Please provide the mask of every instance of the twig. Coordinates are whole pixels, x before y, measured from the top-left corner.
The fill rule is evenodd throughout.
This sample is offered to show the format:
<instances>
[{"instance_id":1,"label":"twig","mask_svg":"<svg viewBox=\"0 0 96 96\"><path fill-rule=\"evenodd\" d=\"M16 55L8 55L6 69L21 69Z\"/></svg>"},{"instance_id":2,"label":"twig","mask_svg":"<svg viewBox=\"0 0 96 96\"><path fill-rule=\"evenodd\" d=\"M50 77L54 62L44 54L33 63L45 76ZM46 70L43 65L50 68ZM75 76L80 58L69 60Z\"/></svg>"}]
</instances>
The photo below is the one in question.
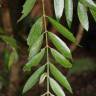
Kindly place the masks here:
<instances>
[{"instance_id":1,"label":"twig","mask_svg":"<svg viewBox=\"0 0 96 96\"><path fill-rule=\"evenodd\" d=\"M80 23L77 34L76 35L76 43L74 44L75 43L71 44L70 48L72 52L76 50L77 49L77 45L81 42L84 32L84 30L81 24Z\"/></svg>"}]
</instances>

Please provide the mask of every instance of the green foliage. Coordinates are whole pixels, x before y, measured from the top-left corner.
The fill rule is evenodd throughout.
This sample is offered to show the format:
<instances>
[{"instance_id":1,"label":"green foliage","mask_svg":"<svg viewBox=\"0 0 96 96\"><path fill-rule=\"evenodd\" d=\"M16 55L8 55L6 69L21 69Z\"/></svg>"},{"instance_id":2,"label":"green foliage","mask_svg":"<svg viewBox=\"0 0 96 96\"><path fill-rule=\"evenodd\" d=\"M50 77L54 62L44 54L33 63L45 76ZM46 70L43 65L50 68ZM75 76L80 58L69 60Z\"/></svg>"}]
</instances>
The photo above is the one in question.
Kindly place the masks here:
<instances>
[{"instance_id":1,"label":"green foliage","mask_svg":"<svg viewBox=\"0 0 96 96\"><path fill-rule=\"evenodd\" d=\"M65 0L65 12L67 23L70 29L72 23L73 15L73 0Z\"/></svg>"},{"instance_id":2,"label":"green foliage","mask_svg":"<svg viewBox=\"0 0 96 96\"><path fill-rule=\"evenodd\" d=\"M89 23L87 11L89 10L87 9L94 10L94 11L96 14L96 4L92 1L94 0L78 0L81 1L77 3L79 3L78 6L78 14L80 22L84 28L85 29L88 31L89 27ZM96 18L96 15L94 13L94 16L92 12L93 17ZM80 4L80 2L81 2L81 3Z\"/></svg>"},{"instance_id":3,"label":"green foliage","mask_svg":"<svg viewBox=\"0 0 96 96\"><path fill-rule=\"evenodd\" d=\"M48 32L49 37L52 42L54 45L64 56L68 58L72 58L70 50L64 42L57 36L51 32Z\"/></svg>"},{"instance_id":4,"label":"green foliage","mask_svg":"<svg viewBox=\"0 0 96 96\"><path fill-rule=\"evenodd\" d=\"M34 72L32 76L29 78L24 87L23 92L24 93L25 93L29 90L38 82L40 76L44 71L45 69L45 65L43 65L43 66L38 69L38 70Z\"/></svg>"},{"instance_id":5,"label":"green foliage","mask_svg":"<svg viewBox=\"0 0 96 96\"><path fill-rule=\"evenodd\" d=\"M0 73L2 73L4 74L1 74L0 79L0 90L4 87L8 85L9 81L9 77L8 76L10 75L8 75L12 68L13 64L16 64L19 58L18 52L18 48L17 43L15 39L16 38L14 38L11 36L7 36L2 28L0 29L1 33L0 38L0 42L4 42L6 46L3 48L2 56L3 58L2 57L3 61L2 59L3 63L3 68ZM2 77L2 81L1 79Z\"/></svg>"},{"instance_id":6,"label":"green foliage","mask_svg":"<svg viewBox=\"0 0 96 96\"><path fill-rule=\"evenodd\" d=\"M92 15L96 23L96 11L92 9L90 9Z\"/></svg>"},{"instance_id":7,"label":"green foliage","mask_svg":"<svg viewBox=\"0 0 96 96\"><path fill-rule=\"evenodd\" d=\"M72 33L62 25L55 20L50 17L48 17L48 19L55 28L57 29L59 33L69 40L73 42L75 42L76 41Z\"/></svg>"},{"instance_id":8,"label":"green foliage","mask_svg":"<svg viewBox=\"0 0 96 96\"><path fill-rule=\"evenodd\" d=\"M68 90L70 90L68 91L72 93L72 90L70 84L69 84L67 79L56 67L52 64L50 64L50 70L55 79L63 86Z\"/></svg>"},{"instance_id":9,"label":"green foliage","mask_svg":"<svg viewBox=\"0 0 96 96\"><path fill-rule=\"evenodd\" d=\"M43 40L44 36L42 34L33 45L33 47L32 45L29 51L29 59L36 55L39 51L42 45Z\"/></svg>"},{"instance_id":10,"label":"green foliage","mask_svg":"<svg viewBox=\"0 0 96 96\"><path fill-rule=\"evenodd\" d=\"M69 83L68 82L66 77L52 64L49 56L53 55L52 56L51 58L54 58L57 63L61 65L65 68L71 68L72 66L71 62L72 56L70 50L67 46L65 42L56 35L51 32L50 33L47 29L46 18L60 34L70 41L74 43L76 43L76 40L73 34L65 27L57 21L51 17L47 16L46 16L44 0L42 0L43 13L41 17L38 19L36 21L33 26L32 26L28 36L27 43L29 47L29 56L27 64L25 64L24 69L26 71L30 71L32 67L37 66L43 59L45 60L47 60L42 62L45 62L46 66L44 65L37 70L28 80L24 87L23 92L24 93L26 93L28 91L39 81L39 83L43 83L45 80L46 77L47 79L47 92L44 94L51 94L50 91L50 86L54 92L57 96L65 96L65 94L58 82L64 87L72 93L72 90ZM72 22L73 18L73 3L75 3L71 0L54 0L54 9L57 20L61 20L59 19L61 18L65 7L65 14L68 26L71 27ZM88 30L89 26L89 22L87 13L88 9L93 10L96 12L96 7L95 3L91 0L78 0L78 9L77 11L80 22L84 28L84 29ZM20 19L21 20L27 16L30 13L36 2L36 0L26 0L25 5L24 3L22 14L23 12L23 14ZM51 48L49 44L49 39L56 48ZM92 14L94 18L96 17L95 13L92 12ZM54 78L54 79L51 77L50 76L50 71ZM47 58L45 59L44 59L44 55ZM53 80L56 79L57 81ZM44 46L43 44L44 42ZM70 58L70 62L69 60ZM40 78L40 82L39 80Z\"/></svg>"},{"instance_id":11,"label":"green foliage","mask_svg":"<svg viewBox=\"0 0 96 96\"><path fill-rule=\"evenodd\" d=\"M57 96L65 96L65 94L60 86L54 79L50 78L50 85L52 89Z\"/></svg>"},{"instance_id":12,"label":"green foliage","mask_svg":"<svg viewBox=\"0 0 96 96\"><path fill-rule=\"evenodd\" d=\"M75 60L74 63L73 67L69 70L68 74L78 74L76 73L81 74L84 72L91 72L96 70L96 66L95 61L88 57L84 58L83 58Z\"/></svg>"},{"instance_id":13,"label":"green foliage","mask_svg":"<svg viewBox=\"0 0 96 96\"><path fill-rule=\"evenodd\" d=\"M34 5L36 1L37 0L26 0L25 4L23 6L22 16L21 17L18 21L20 21L26 17L28 14L29 16L29 14L34 6Z\"/></svg>"},{"instance_id":14,"label":"green foliage","mask_svg":"<svg viewBox=\"0 0 96 96\"><path fill-rule=\"evenodd\" d=\"M64 7L64 0L54 0L54 7L57 20L59 20L61 17L63 13Z\"/></svg>"},{"instance_id":15,"label":"green foliage","mask_svg":"<svg viewBox=\"0 0 96 96\"><path fill-rule=\"evenodd\" d=\"M11 36L1 35L0 34L0 39L6 43L8 46L9 44L9 46L12 50L11 54L10 52L9 54L8 50L5 49L4 52L5 50L4 58L5 64L6 64L8 69L10 70L12 65L16 63L17 62L19 58L17 50L18 49L16 40L12 37Z\"/></svg>"},{"instance_id":16,"label":"green foliage","mask_svg":"<svg viewBox=\"0 0 96 96\"><path fill-rule=\"evenodd\" d=\"M96 5L93 0L79 0L82 4L90 8L90 9L94 9L96 12Z\"/></svg>"},{"instance_id":17,"label":"green foliage","mask_svg":"<svg viewBox=\"0 0 96 96\"><path fill-rule=\"evenodd\" d=\"M17 49L17 45L16 40L12 37L4 35L1 35L0 37L4 42L10 46L12 47L10 48Z\"/></svg>"},{"instance_id":18,"label":"green foliage","mask_svg":"<svg viewBox=\"0 0 96 96\"><path fill-rule=\"evenodd\" d=\"M9 50L6 48L3 50L3 55L4 67L6 69L8 69L8 66L10 54Z\"/></svg>"},{"instance_id":19,"label":"green foliage","mask_svg":"<svg viewBox=\"0 0 96 96\"><path fill-rule=\"evenodd\" d=\"M78 16L81 23L84 28L88 31L89 27L89 23L88 19L87 10L85 6L81 3L79 1L78 6Z\"/></svg>"},{"instance_id":20,"label":"green foliage","mask_svg":"<svg viewBox=\"0 0 96 96\"><path fill-rule=\"evenodd\" d=\"M29 60L28 63L24 66L24 70L28 70L27 71L29 70L30 71L33 66L37 66L39 64L43 57L45 52L45 49L42 49L39 53Z\"/></svg>"},{"instance_id":21,"label":"green foliage","mask_svg":"<svg viewBox=\"0 0 96 96\"><path fill-rule=\"evenodd\" d=\"M42 22L42 16L41 19L40 17L32 27L29 33L28 40L27 38L27 43L29 46L30 47L35 43L40 36L42 31L43 26L41 25L43 25Z\"/></svg>"},{"instance_id":22,"label":"green foliage","mask_svg":"<svg viewBox=\"0 0 96 96\"><path fill-rule=\"evenodd\" d=\"M64 56L54 49L52 48L50 48L52 54L56 61L64 67L67 68L71 68L72 66L72 65Z\"/></svg>"},{"instance_id":23,"label":"green foliage","mask_svg":"<svg viewBox=\"0 0 96 96\"><path fill-rule=\"evenodd\" d=\"M10 70L12 65L17 63L18 59L19 58L17 53L16 50L13 50L10 55L9 58L8 68L9 68Z\"/></svg>"}]
</instances>

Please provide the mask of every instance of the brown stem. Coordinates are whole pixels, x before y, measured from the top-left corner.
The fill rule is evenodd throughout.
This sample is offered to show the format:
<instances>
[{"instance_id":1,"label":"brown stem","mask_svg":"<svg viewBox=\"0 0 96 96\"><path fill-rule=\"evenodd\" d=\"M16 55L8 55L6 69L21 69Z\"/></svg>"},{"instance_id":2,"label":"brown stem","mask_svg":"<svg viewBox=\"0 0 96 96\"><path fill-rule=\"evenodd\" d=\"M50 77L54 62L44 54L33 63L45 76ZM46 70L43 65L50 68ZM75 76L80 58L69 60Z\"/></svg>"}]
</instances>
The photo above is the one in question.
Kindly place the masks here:
<instances>
[{"instance_id":1,"label":"brown stem","mask_svg":"<svg viewBox=\"0 0 96 96\"><path fill-rule=\"evenodd\" d=\"M77 49L77 45L80 43L84 33L84 30L81 24L80 23L77 34L76 35L76 44L71 44L70 48L72 52L76 50Z\"/></svg>"},{"instance_id":2,"label":"brown stem","mask_svg":"<svg viewBox=\"0 0 96 96\"><path fill-rule=\"evenodd\" d=\"M29 15L33 18L35 18L37 16L41 16L42 14L41 15L42 11L42 5L41 0L38 0L36 4L32 10L31 14ZM44 1L45 3L46 15L51 16L53 16L52 5L51 1L53 0L46 0Z\"/></svg>"}]
</instances>

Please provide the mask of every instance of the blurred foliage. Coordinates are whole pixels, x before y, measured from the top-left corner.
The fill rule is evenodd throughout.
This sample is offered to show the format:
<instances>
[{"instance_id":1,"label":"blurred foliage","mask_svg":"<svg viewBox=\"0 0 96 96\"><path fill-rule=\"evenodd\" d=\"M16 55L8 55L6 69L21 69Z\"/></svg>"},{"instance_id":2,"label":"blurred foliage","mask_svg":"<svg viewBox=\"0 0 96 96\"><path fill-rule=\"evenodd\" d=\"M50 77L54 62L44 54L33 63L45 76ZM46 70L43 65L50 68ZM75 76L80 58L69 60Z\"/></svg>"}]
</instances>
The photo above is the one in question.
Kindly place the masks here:
<instances>
[{"instance_id":1,"label":"blurred foliage","mask_svg":"<svg viewBox=\"0 0 96 96\"><path fill-rule=\"evenodd\" d=\"M84 57L86 58L82 58L75 60L74 59L73 67L69 70L68 75L75 74L83 74L83 72L87 72L90 71L88 72L96 71L96 64L94 63L96 63L93 59L89 57Z\"/></svg>"},{"instance_id":2,"label":"blurred foliage","mask_svg":"<svg viewBox=\"0 0 96 96\"><path fill-rule=\"evenodd\" d=\"M1 54L2 54L1 58L2 56L2 62L3 60L2 64L3 62L2 66L3 66L1 71L0 69L0 90L4 87L6 87L6 84L10 83L9 82L9 75L8 75L10 72L13 64L14 64L18 61L19 57L17 43L15 39L16 38L14 38L11 36L6 35L3 29L0 27L0 42L4 43L5 45L3 49Z\"/></svg>"}]
</instances>

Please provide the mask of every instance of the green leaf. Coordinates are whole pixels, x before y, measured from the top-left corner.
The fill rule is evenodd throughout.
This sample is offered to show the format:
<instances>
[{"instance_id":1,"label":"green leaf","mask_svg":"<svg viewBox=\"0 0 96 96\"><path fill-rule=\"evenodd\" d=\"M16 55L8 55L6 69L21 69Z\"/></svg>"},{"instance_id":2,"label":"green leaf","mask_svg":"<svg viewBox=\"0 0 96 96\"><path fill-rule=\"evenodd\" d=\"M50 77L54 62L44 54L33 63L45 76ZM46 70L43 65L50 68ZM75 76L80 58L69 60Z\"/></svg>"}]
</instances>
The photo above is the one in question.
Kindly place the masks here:
<instances>
[{"instance_id":1,"label":"green leaf","mask_svg":"<svg viewBox=\"0 0 96 96\"><path fill-rule=\"evenodd\" d=\"M49 36L51 40L54 45L65 57L72 58L70 50L67 46L61 39L51 32L48 32L48 36Z\"/></svg>"},{"instance_id":2,"label":"green leaf","mask_svg":"<svg viewBox=\"0 0 96 96\"><path fill-rule=\"evenodd\" d=\"M66 38L71 41L75 43L76 40L72 33L67 29L55 20L50 17L47 16L48 19L51 23L59 32L61 34Z\"/></svg>"},{"instance_id":3,"label":"green leaf","mask_svg":"<svg viewBox=\"0 0 96 96\"><path fill-rule=\"evenodd\" d=\"M89 22L87 12L86 6L85 8L83 4L79 2L78 5L78 15L80 22L84 28L84 29L88 31L89 27Z\"/></svg>"},{"instance_id":4,"label":"green leaf","mask_svg":"<svg viewBox=\"0 0 96 96\"><path fill-rule=\"evenodd\" d=\"M15 50L11 52L9 59L8 68L10 69L12 65L16 63L18 60L18 52L17 54L16 50Z\"/></svg>"},{"instance_id":5,"label":"green leaf","mask_svg":"<svg viewBox=\"0 0 96 96\"><path fill-rule=\"evenodd\" d=\"M28 14L29 16L29 14L33 8L36 2L36 0L26 0L26 1L23 6L22 16L21 17L18 21L20 21L26 17Z\"/></svg>"},{"instance_id":6,"label":"green leaf","mask_svg":"<svg viewBox=\"0 0 96 96\"><path fill-rule=\"evenodd\" d=\"M64 7L64 0L54 0L54 7L57 20L60 19L63 13Z\"/></svg>"},{"instance_id":7,"label":"green leaf","mask_svg":"<svg viewBox=\"0 0 96 96\"><path fill-rule=\"evenodd\" d=\"M38 39L33 45L34 46L31 46L29 54L29 59L28 57L29 60L38 53L42 45L43 39L44 36L42 34Z\"/></svg>"},{"instance_id":8,"label":"green leaf","mask_svg":"<svg viewBox=\"0 0 96 96\"><path fill-rule=\"evenodd\" d=\"M55 49L51 48L50 49L52 54L56 61L64 67L67 68L71 68L72 66L72 64L62 55L57 51Z\"/></svg>"},{"instance_id":9,"label":"green leaf","mask_svg":"<svg viewBox=\"0 0 96 96\"><path fill-rule=\"evenodd\" d=\"M16 41L13 37L9 36L7 36L1 35L0 38L7 44L13 48L17 49L17 45Z\"/></svg>"},{"instance_id":10,"label":"green leaf","mask_svg":"<svg viewBox=\"0 0 96 96\"><path fill-rule=\"evenodd\" d=\"M65 96L65 94L60 86L54 79L50 78L50 85L52 89L56 95L57 96Z\"/></svg>"},{"instance_id":11,"label":"green leaf","mask_svg":"<svg viewBox=\"0 0 96 96\"><path fill-rule=\"evenodd\" d=\"M40 36L41 35L43 26L42 21L42 17L40 17L32 27L30 31L28 36L27 43L29 46L30 47L37 41Z\"/></svg>"},{"instance_id":12,"label":"green leaf","mask_svg":"<svg viewBox=\"0 0 96 96\"><path fill-rule=\"evenodd\" d=\"M70 29L72 23L73 15L73 0L65 0L65 12L67 23Z\"/></svg>"},{"instance_id":13,"label":"green leaf","mask_svg":"<svg viewBox=\"0 0 96 96\"><path fill-rule=\"evenodd\" d=\"M3 56L4 68L8 69L8 65L10 54L9 50L7 49L9 48L4 48L3 52Z\"/></svg>"},{"instance_id":14,"label":"green leaf","mask_svg":"<svg viewBox=\"0 0 96 96\"><path fill-rule=\"evenodd\" d=\"M67 79L53 64L50 64L50 70L55 79L59 81L58 82L68 90L70 90L68 91L72 93L72 90L70 85Z\"/></svg>"},{"instance_id":15,"label":"green leaf","mask_svg":"<svg viewBox=\"0 0 96 96\"><path fill-rule=\"evenodd\" d=\"M34 72L32 76L29 78L24 87L23 92L24 93L25 93L31 89L38 81L40 76L44 71L45 69L45 65L43 65L43 66L38 69L38 70Z\"/></svg>"},{"instance_id":16,"label":"green leaf","mask_svg":"<svg viewBox=\"0 0 96 96\"><path fill-rule=\"evenodd\" d=\"M96 11L91 9L90 10L92 15L96 23Z\"/></svg>"},{"instance_id":17,"label":"green leaf","mask_svg":"<svg viewBox=\"0 0 96 96\"><path fill-rule=\"evenodd\" d=\"M83 5L95 10L96 10L96 5L93 0L79 0Z\"/></svg>"},{"instance_id":18,"label":"green leaf","mask_svg":"<svg viewBox=\"0 0 96 96\"><path fill-rule=\"evenodd\" d=\"M30 71L33 66L37 66L39 64L43 57L45 52L45 48L43 49L39 52L39 53L29 60L27 64L24 66L24 70L26 71Z\"/></svg>"}]
</instances>

